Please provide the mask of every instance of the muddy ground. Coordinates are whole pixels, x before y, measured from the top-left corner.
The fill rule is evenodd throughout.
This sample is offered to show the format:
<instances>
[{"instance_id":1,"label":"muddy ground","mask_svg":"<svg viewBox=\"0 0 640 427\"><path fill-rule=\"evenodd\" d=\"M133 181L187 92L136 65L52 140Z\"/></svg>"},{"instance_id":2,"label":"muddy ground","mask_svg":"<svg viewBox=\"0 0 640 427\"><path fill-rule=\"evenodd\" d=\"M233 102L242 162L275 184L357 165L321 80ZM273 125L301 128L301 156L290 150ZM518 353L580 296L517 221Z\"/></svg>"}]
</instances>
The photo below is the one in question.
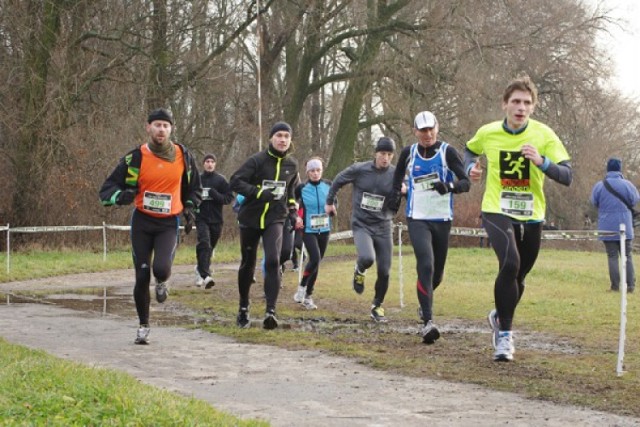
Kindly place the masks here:
<instances>
[{"instance_id":1,"label":"muddy ground","mask_svg":"<svg viewBox=\"0 0 640 427\"><path fill-rule=\"evenodd\" d=\"M149 384L204 400L216 407L244 418L262 418L277 426L498 426L640 426L640 419L526 399L516 395L488 390L477 386L406 377L373 370L346 359L312 351L291 351L268 346L238 343L231 339L198 330L175 327L184 323L189 316L169 301L163 305L152 303L152 318L163 319L160 326L153 326L150 346L137 346L133 344L137 323L131 295L132 269L105 273L80 274L48 279L0 284L0 335L10 342L44 350L56 356L90 365L124 371ZM175 266L172 283L191 283L193 266ZM38 289L57 290L43 299L36 293ZM74 289L94 288L95 292L78 294ZM73 300L73 309L65 302Z\"/></svg>"}]
</instances>

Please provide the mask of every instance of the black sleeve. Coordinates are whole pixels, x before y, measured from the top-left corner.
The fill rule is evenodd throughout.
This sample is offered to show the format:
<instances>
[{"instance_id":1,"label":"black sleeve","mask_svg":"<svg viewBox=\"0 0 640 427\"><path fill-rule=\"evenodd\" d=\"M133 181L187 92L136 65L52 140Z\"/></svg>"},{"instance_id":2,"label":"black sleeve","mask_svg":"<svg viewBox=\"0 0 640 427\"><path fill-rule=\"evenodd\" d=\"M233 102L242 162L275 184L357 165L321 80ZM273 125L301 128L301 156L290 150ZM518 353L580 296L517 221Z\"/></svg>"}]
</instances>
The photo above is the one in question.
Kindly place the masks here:
<instances>
[{"instance_id":1,"label":"black sleeve","mask_svg":"<svg viewBox=\"0 0 640 427\"><path fill-rule=\"evenodd\" d=\"M231 190L239 194L241 194L246 198L255 198L259 191L259 190L255 185L251 184L251 178L255 175L258 166L255 157L251 157L230 177L230 184Z\"/></svg>"},{"instance_id":2,"label":"black sleeve","mask_svg":"<svg viewBox=\"0 0 640 427\"><path fill-rule=\"evenodd\" d=\"M230 204L234 197L233 193L230 188L230 186L226 179L222 175L218 175L215 182L213 187L209 191L209 197L215 202L219 204L225 205Z\"/></svg>"},{"instance_id":3,"label":"black sleeve","mask_svg":"<svg viewBox=\"0 0 640 427\"><path fill-rule=\"evenodd\" d=\"M106 179L99 190L99 198L103 206L110 206L115 205L115 200L118 194L126 188L125 183L128 166L125 161L125 157L120 159L118 164Z\"/></svg>"},{"instance_id":4,"label":"black sleeve","mask_svg":"<svg viewBox=\"0 0 640 427\"><path fill-rule=\"evenodd\" d=\"M304 186L304 183L301 183L294 189L295 199L301 201L302 199L302 190Z\"/></svg>"},{"instance_id":5,"label":"black sleeve","mask_svg":"<svg viewBox=\"0 0 640 427\"><path fill-rule=\"evenodd\" d=\"M550 162L550 163L546 171L544 171L545 175L551 179L563 185L568 186L572 183L572 167L570 162L566 161L563 161L557 164Z\"/></svg>"},{"instance_id":6,"label":"black sleeve","mask_svg":"<svg viewBox=\"0 0 640 427\"><path fill-rule=\"evenodd\" d=\"M188 171L191 175L187 189L187 194L183 196L183 203L189 201L194 205L192 206L198 207L202 201L202 188L200 174L198 170L196 162L194 157L189 153L188 157L189 167L190 171ZM186 149L183 149L183 153L187 152Z\"/></svg>"},{"instance_id":7,"label":"black sleeve","mask_svg":"<svg viewBox=\"0 0 640 427\"><path fill-rule=\"evenodd\" d=\"M403 148L399 156L398 160L394 174L393 181L393 195L399 195L401 191L403 181L404 181L406 173L406 169L409 159L410 151L412 146L408 146Z\"/></svg>"},{"instance_id":8,"label":"black sleeve","mask_svg":"<svg viewBox=\"0 0 640 427\"><path fill-rule=\"evenodd\" d=\"M446 151L446 159L449 169L453 171L457 179L454 184L453 193L457 194L459 193L468 192L470 188L470 181L467 175L461 158L457 151L450 144Z\"/></svg>"}]
</instances>

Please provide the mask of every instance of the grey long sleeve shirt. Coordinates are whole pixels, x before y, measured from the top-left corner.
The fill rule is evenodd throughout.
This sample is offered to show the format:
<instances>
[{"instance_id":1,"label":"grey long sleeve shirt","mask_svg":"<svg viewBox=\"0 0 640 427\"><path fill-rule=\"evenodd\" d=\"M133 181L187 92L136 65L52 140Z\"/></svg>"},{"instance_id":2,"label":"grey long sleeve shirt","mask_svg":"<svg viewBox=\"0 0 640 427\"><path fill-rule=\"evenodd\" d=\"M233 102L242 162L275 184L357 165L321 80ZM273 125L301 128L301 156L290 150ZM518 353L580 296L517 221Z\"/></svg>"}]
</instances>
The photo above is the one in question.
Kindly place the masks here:
<instances>
[{"instance_id":1,"label":"grey long sleeve shirt","mask_svg":"<svg viewBox=\"0 0 640 427\"><path fill-rule=\"evenodd\" d=\"M339 190L347 184L353 184L352 199L352 210L351 221L353 229L359 228L364 229L372 235L387 233L391 230L393 213L388 207L389 199L392 194L393 180L395 169L393 165L383 169L376 169L374 161L368 161L353 164L338 174L334 180L327 197L327 205L333 205Z\"/></svg>"}]
</instances>

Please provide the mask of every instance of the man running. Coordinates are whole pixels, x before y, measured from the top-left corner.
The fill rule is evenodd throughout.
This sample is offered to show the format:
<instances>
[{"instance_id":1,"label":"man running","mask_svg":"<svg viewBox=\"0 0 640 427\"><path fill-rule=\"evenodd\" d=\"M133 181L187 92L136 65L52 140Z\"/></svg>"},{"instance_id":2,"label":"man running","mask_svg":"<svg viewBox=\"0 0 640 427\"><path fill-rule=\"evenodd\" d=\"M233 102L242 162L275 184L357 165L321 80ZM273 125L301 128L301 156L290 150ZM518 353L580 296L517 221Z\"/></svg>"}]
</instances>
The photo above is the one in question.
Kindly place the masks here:
<instances>
[{"instance_id":1,"label":"man running","mask_svg":"<svg viewBox=\"0 0 640 427\"><path fill-rule=\"evenodd\" d=\"M353 184L351 224L358 257L355 265L352 285L356 293L360 294L364 292L366 270L376 262L377 266L377 279L375 285L375 293L370 314L375 322L387 322L382 305L388 288L393 246L392 239L392 220L394 213L389 207L389 199L393 191L392 187L395 168L391 163L395 149L394 139L382 136L376 143L374 160L356 163L346 168L336 176L327 196L325 211L330 217L336 214L335 202L338 191L347 184Z\"/></svg>"},{"instance_id":2,"label":"man running","mask_svg":"<svg viewBox=\"0 0 640 427\"><path fill-rule=\"evenodd\" d=\"M221 234L224 222L223 213L223 206L230 204L234 197L228 182L224 176L216 172L217 159L214 154L205 154L203 162L204 171L200 175L203 189L202 202L196 215L196 222L197 240L196 251L197 265L195 269L196 279L196 285L199 287L204 286L207 290L215 285L211 270L211 258Z\"/></svg>"},{"instance_id":3,"label":"man running","mask_svg":"<svg viewBox=\"0 0 640 427\"><path fill-rule=\"evenodd\" d=\"M489 314L488 319L493 331L494 361L512 361L514 350L512 326L515 311L525 289L525 277L531 270L539 254L546 204L543 188L545 176L568 187L572 181L572 170L569 156L561 141L552 129L542 123L530 118L537 101L537 91L532 81L527 77L513 80L505 89L502 100L502 108L506 116L503 120L490 123L481 127L467 144L465 151L465 167L472 182L480 182L483 173L478 157L484 154L487 162L486 186L482 203L483 224L499 261L499 269L494 288L495 308Z\"/></svg>"},{"instance_id":4,"label":"man running","mask_svg":"<svg viewBox=\"0 0 640 427\"><path fill-rule=\"evenodd\" d=\"M424 111L415 116L413 132L419 142L403 148L400 154L394 176L394 211L398 210L401 198L401 190L406 175L408 179L406 213L409 234L416 258L417 282L417 294L420 307L420 317L424 324L421 333L424 343L432 344L441 336L432 319L433 292L442 281L448 250L449 237L453 216L453 194L467 192L471 186L464 169L462 159L454 147L445 142L438 140L439 125L434 114L428 111Z\"/></svg>"},{"instance_id":5,"label":"man running","mask_svg":"<svg viewBox=\"0 0 640 427\"><path fill-rule=\"evenodd\" d=\"M195 220L194 211L201 202L201 182L193 155L182 145L170 141L174 117L166 109L156 109L149 114L146 127L150 141L136 148L123 157L104 183L100 191L100 200L104 206L135 204L131 219L131 238L135 277L134 298L139 319L139 327L135 341L136 344L147 344L150 330L149 321L151 268L156 281L155 291L157 301L162 304L167 298L169 291L167 286L178 241L181 212L185 218L185 232L190 232Z\"/></svg>"},{"instance_id":6,"label":"man running","mask_svg":"<svg viewBox=\"0 0 640 427\"><path fill-rule=\"evenodd\" d=\"M283 237L283 225L288 215L294 225L297 221L297 209L294 192L299 182L298 167L297 161L290 156L292 133L290 125L284 122L276 122L269 133L270 143L268 148L249 157L245 162L232 176L230 180L231 189L245 197L239 207L238 218L240 231L241 263L238 274L239 310L237 317L237 325L242 328L250 327L249 310L249 299L250 287L254 280L257 253L261 236L263 242L265 261L264 291L266 298L266 312L263 324L263 329L275 329L278 325L276 314L276 304L281 283L280 257Z\"/></svg>"}]
</instances>

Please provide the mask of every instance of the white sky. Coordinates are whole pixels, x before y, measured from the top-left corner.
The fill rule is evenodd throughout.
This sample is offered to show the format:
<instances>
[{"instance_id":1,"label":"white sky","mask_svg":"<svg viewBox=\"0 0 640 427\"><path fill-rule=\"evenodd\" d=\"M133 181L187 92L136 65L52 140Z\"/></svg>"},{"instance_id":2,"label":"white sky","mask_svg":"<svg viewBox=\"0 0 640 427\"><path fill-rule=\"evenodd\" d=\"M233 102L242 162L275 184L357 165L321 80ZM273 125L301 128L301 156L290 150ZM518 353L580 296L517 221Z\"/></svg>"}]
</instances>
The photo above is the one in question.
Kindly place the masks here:
<instances>
[{"instance_id":1,"label":"white sky","mask_svg":"<svg viewBox=\"0 0 640 427\"><path fill-rule=\"evenodd\" d=\"M604 8L613 10L612 15L616 18L624 18L623 28L615 27L611 28L612 37L607 36L603 41L615 62L616 78L613 83L622 91L623 95L630 97L640 98L640 79L639 75L640 65L640 1L636 0L592 0L593 4L600 3Z\"/></svg>"}]
</instances>

